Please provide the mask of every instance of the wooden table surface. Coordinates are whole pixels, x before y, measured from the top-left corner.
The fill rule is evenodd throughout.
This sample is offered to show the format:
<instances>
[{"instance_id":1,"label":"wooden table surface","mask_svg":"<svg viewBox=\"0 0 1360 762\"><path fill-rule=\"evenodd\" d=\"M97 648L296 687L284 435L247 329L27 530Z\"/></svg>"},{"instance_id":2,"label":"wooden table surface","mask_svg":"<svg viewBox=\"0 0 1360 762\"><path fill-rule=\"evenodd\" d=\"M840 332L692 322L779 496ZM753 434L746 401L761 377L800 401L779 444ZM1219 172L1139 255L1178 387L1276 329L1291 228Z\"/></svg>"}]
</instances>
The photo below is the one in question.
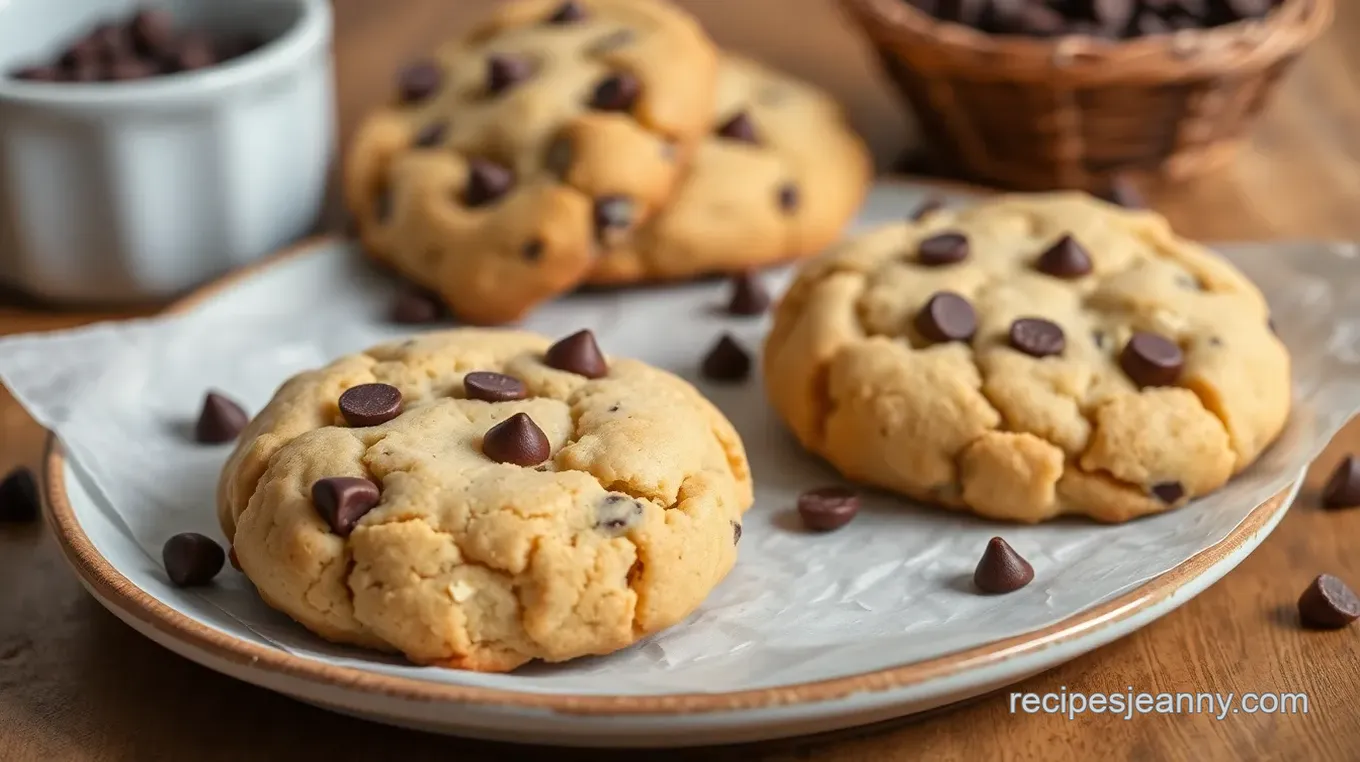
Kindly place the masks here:
<instances>
[{"instance_id":1,"label":"wooden table surface","mask_svg":"<svg viewBox=\"0 0 1360 762\"><path fill-rule=\"evenodd\" d=\"M1125 691L1307 692L1307 716L1234 714L1221 721L1205 715L1147 715L1127 721L1102 714L1069 720L1060 716L1011 714L1001 695L923 719L825 738L702 752L717 760L869 760L954 759L1117 760L1360 759L1360 627L1336 632L1301 631L1292 604L1309 580L1324 570L1360 584L1360 512L1326 513L1317 508L1317 493L1326 473L1346 450L1360 450L1360 424L1345 430L1313 468L1301 497L1273 535L1235 571L1188 604L1140 632L1021 684L1024 691ZM207 671L160 648L117 621L84 592L62 561L44 526L0 527L0 760L463 759L700 759L699 752L608 753L518 748L417 734L330 714ZM1154 203L1186 235L1204 238L1360 237L1360 59L1360 4L1343 2L1330 34L1306 55L1237 163L1214 178L1151 193ZM901 108L878 78L865 48L829 0L688 0L717 40L820 83L839 95L885 167L911 140ZM396 66L459 28L493 0L337 0L336 56L342 136L348 136L366 106L385 95ZM0 468L37 463L44 433L5 394L0 399ZM111 313L49 312L2 306L0 333L77 325Z\"/></svg>"}]
</instances>

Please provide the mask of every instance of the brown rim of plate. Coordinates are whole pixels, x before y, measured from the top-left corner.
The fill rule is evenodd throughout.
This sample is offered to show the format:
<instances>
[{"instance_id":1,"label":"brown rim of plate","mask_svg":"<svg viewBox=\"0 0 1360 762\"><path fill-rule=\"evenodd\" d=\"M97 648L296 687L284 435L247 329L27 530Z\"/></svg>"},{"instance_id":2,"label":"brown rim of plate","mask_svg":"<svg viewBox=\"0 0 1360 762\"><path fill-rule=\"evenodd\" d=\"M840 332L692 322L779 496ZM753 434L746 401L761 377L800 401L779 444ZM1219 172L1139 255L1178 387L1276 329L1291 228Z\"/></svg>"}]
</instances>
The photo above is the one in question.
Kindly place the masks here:
<instances>
[{"instance_id":1,"label":"brown rim of plate","mask_svg":"<svg viewBox=\"0 0 1360 762\"><path fill-rule=\"evenodd\" d=\"M653 696L545 694L484 687L452 685L379 674L324 663L240 639L199 622L167 606L127 579L98 552L77 519L64 486L64 450L54 434L48 434L42 477L46 514L62 553L85 582L121 613L198 650L241 667L259 668L319 686L377 694L410 701L463 703L544 710L567 714L596 715L661 715L735 711L834 701L858 693L887 691L989 666L1059 645L1118 623L1166 599L1247 542L1288 506L1289 487L1255 508L1227 537L1168 571L1115 598L1043 628L957 652L864 673L776 687L720 693L683 693ZM323 244L344 240L341 236L321 236L308 239L209 284L169 306L162 314L185 313L230 287L265 270L305 254Z\"/></svg>"}]
</instances>

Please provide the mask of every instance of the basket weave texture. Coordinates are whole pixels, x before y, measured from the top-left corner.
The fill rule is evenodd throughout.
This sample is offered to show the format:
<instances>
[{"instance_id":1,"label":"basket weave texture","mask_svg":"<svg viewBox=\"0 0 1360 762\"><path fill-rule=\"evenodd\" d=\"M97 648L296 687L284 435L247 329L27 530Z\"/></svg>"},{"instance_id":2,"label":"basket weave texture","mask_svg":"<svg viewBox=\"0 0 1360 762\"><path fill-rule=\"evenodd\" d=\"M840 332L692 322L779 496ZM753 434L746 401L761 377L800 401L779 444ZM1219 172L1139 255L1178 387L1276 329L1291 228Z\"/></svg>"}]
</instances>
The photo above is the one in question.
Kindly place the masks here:
<instances>
[{"instance_id":1,"label":"basket weave texture","mask_svg":"<svg viewBox=\"0 0 1360 762\"><path fill-rule=\"evenodd\" d=\"M902 0L840 0L871 40L885 69L918 118L936 163L954 168L970 178L1005 187L1029 190L1064 188L1102 192L1119 175L1149 175L1164 180L1183 180L1216 168L1231 157L1280 79L1309 43L1329 27L1334 11L1333 0L1287 0L1264 19L1121 41L1072 36L1048 39L993 35L931 17Z\"/></svg>"}]
</instances>

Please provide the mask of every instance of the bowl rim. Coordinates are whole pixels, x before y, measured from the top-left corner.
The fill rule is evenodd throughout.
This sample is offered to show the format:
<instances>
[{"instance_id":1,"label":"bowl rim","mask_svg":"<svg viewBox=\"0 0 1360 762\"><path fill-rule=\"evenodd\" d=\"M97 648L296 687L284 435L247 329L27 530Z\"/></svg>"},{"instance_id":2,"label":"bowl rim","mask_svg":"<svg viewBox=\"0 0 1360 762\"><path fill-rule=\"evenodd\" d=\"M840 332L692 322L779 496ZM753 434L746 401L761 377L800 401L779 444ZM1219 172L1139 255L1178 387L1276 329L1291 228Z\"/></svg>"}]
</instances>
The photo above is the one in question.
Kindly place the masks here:
<instances>
[{"instance_id":1,"label":"bowl rim","mask_svg":"<svg viewBox=\"0 0 1360 762\"><path fill-rule=\"evenodd\" d=\"M290 5L300 11L299 17L280 35L267 41L258 49L239 58L194 71L127 82L53 83L18 80L0 72L0 106L20 106L71 112L124 111L130 108L150 108L178 106L215 99L219 95L267 80L294 69L299 62L319 47L329 44L333 27L332 11L328 0L271 0L275 3Z\"/></svg>"}]
</instances>

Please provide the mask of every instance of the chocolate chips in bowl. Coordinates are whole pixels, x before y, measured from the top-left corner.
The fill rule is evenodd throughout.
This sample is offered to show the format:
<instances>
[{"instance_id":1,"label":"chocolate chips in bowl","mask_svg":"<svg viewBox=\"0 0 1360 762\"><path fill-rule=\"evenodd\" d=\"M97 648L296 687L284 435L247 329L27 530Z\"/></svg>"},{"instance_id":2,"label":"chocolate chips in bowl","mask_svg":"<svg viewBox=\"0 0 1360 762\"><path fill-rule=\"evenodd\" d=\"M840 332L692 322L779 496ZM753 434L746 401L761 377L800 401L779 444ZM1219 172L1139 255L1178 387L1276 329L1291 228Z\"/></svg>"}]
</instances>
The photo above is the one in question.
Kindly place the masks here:
<instances>
[{"instance_id":1,"label":"chocolate chips in bowl","mask_svg":"<svg viewBox=\"0 0 1360 762\"><path fill-rule=\"evenodd\" d=\"M1284 0L978 0L972 3L947 0L901 0L940 20L960 23L991 34L1006 34L1048 37L1076 34L1113 39L1126 39L1187 29L1207 29L1249 19L1262 19Z\"/></svg>"},{"instance_id":2,"label":"chocolate chips in bowl","mask_svg":"<svg viewBox=\"0 0 1360 762\"><path fill-rule=\"evenodd\" d=\"M203 69L251 52L261 44L257 38L242 36L216 37L202 30L179 26L167 11L160 9L143 9L126 18L102 22L73 40L52 61L21 67L8 74L15 79L39 82L70 83L128 81Z\"/></svg>"}]
</instances>

